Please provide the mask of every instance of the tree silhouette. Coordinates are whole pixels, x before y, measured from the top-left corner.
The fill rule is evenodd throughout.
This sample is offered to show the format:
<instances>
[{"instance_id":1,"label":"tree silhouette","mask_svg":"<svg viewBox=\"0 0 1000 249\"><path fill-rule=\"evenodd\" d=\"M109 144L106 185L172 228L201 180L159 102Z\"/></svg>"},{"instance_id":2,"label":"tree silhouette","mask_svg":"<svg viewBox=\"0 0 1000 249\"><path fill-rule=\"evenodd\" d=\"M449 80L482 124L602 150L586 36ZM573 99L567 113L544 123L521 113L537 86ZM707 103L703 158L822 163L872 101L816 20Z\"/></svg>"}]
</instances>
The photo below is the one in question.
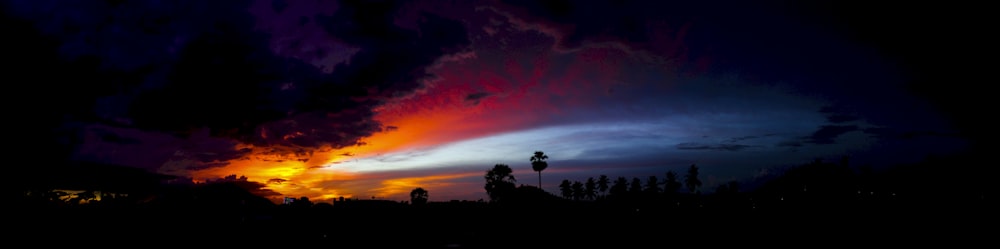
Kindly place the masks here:
<instances>
[{"instance_id":1,"label":"tree silhouette","mask_svg":"<svg viewBox=\"0 0 1000 249\"><path fill-rule=\"evenodd\" d=\"M585 182L584 189L585 190L584 195L586 198L591 200L596 199L597 188L595 179L593 177L589 177L587 181Z\"/></svg>"},{"instance_id":2,"label":"tree silhouette","mask_svg":"<svg viewBox=\"0 0 1000 249\"><path fill-rule=\"evenodd\" d=\"M625 194L628 190L628 180L624 177L618 177L610 188L609 191L612 196L620 196Z\"/></svg>"},{"instance_id":3,"label":"tree silhouette","mask_svg":"<svg viewBox=\"0 0 1000 249\"><path fill-rule=\"evenodd\" d=\"M575 200L579 200L584 198L586 194L585 193L584 184L578 181L574 181L572 185L573 193L573 199Z\"/></svg>"},{"instance_id":4,"label":"tree silhouette","mask_svg":"<svg viewBox=\"0 0 1000 249\"><path fill-rule=\"evenodd\" d=\"M703 184L698 178L699 173L698 168L694 163L689 168L686 176L685 177L685 184L688 189L690 193L696 193L697 189Z\"/></svg>"},{"instance_id":5,"label":"tree silhouette","mask_svg":"<svg viewBox=\"0 0 1000 249\"><path fill-rule=\"evenodd\" d=\"M535 151L533 155L530 159L532 165L532 169L538 173L539 177L539 189L543 188L542 187L541 182L541 172L546 169L548 165L546 161L549 157L543 153L545 152L539 151Z\"/></svg>"},{"instance_id":6,"label":"tree silhouette","mask_svg":"<svg viewBox=\"0 0 1000 249\"><path fill-rule=\"evenodd\" d=\"M631 182L629 186L629 193L638 193L642 192L642 185L641 181L638 177L634 177Z\"/></svg>"},{"instance_id":7,"label":"tree silhouette","mask_svg":"<svg viewBox=\"0 0 1000 249\"><path fill-rule=\"evenodd\" d=\"M567 179L564 179L559 186L562 197L569 199L573 197L573 193L572 186L571 182Z\"/></svg>"},{"instance_id":8,"label":"tree silhouette","mask_svg":"<svg viewBox=\"0 0 1000 249\"><path fill-rule=\"evenodd\" d=\"M488 170L484 178L486 179L485 189L491 201L500 201L505 196L509 195L515 188L516 179L512 174L512 170L507 164L497 164L490 170Z\"/></svg>"},{"instance_id":9,"label":"tree silhouette","mask_svg":"<svg viewBox=\"0 0 1000 249\"><path fill-rule=\"evenodd\" d=\"M680 182L678 181L676 173L672 171L668 171L666 174L666 178L664 182L664 193L669 194L676 194L681 187L682 186Z\"/></svg>"},{"instance_id":10,"label":"tree silhouette","mask_svg":"<svg viewBox=\"0 0 1000 249\"><path fill-rule=\"evenodd\" d=\"M660 192L661 190L659 186L659 182L657 177L655 176L649 176L644 191L651 194L656 194Z\"/></svg>"},{"instance_id":11,"label":"tree silhouette","mask_svg":"<svg viewBox=\"0 0 1000 249\"><path fill-rule=\"evenodd\" d=\"M600 175L597 181L597 185L598 189L602 195L606 194L609 188L610 182L610 178L606 175Z\"/></svg>"},{"instance_id":12,"label":"tree silhouette","mask_svg":"<svg viewBox=\"0 0 1000 249\"><path fill-rule=\"evenodd\" d=\"M428 200L429 194L426 190L420 187L417 187L410 192L411 204L414 205L421 205L425 204Z\"/></svg>"}]
</instances>

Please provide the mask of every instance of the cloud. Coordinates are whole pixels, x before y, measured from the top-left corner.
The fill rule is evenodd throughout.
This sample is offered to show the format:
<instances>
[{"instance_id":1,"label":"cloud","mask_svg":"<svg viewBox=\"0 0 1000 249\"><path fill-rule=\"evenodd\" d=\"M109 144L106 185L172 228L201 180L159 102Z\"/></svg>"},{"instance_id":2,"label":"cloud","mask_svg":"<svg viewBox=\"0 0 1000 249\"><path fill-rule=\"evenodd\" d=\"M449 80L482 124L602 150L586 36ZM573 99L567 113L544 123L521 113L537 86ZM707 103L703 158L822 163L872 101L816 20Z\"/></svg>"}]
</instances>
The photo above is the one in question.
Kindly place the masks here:
<instances>
[{"instance_id":1,"label":"cloud","mask_svg":"<svg viewBox=\"0 0 1000 249\"><path fill-rule=\"evenodd\" d=\"M807 142L815 144L830 144L834 143L834 139L843 134L849 132L859 130L859 127L855 125L823 125L810 136L805 138Z\"/></svg>"},{"instance_id":2,"label":"cloud","mask_svg":"<svg viewBox=\"0 0 1000 249\"><path fill-rule=\"evenodd\" d=\"M704 150L727 151L740 151L748 148L755 147L755 146L739 144L724 143L714 144L688 143L680 143L676 145L676 149L683 150Z\"/></svg>"},{"instance_id":3,"label":"cloud","mask_svg":"<svg viewBox=\"0 0 1000 249\"><path fill-rule=\"evenodd\" d=\"M770 133L769 134L759 135L749 135L745 136L733 137L729 139L729 143L734 143L746 140L750 140L762 138L775 136L779 134Z\"/></svg>"},{"instance_id":4,"label":"cloud","mask_svg":"<svg viewBox=\"0 0 1000 249\"><path fill-rule=\"evenodd\" d=\"M946 132L926 130L920 130L900 131L884 127L871 127L869 128L862 129L863 132L877 138L901 139L905 140L929 137L960 137L959 134L952 132Z\"/></svg>"},{"instance_id":5,"label":"cloud","mask_svg":"<svg viewBox=\"0 0 1000 249\"><path fill-rule=\"evenodd\" d=\"M485 92L478 92L474 93L471 93L467 95L466 94L465 101L471 103L471 105L478 105L480 101L481 100L492 95L491 93Z\"/></svg>"},{"instance_id":6,"label":"cloud","mask_svg":"<svg viewBox=\"0 0 1000 249\"><path fill-rule=\"evenodd\" d=\"M130 2L114 5L102 3L91 5L53 4L47 1L4 3L13 15L22 18L55 45L32 50L42 54L55 53L54 63L84 63L76 67L53 64L44 68L81 68L90 74L75 74L76 82L98 82L84 87L97 90L78 91L64 87L52 87L46 91L67 90L82 95L68 100L97 105L77 105L82 115L70 115L82 122L99 122L112 126L174 135L183 140L196 141L199 132L207 132L210 137L230 139L227 146L203 145L212 148L225 147L229 150L209 149L202 153L183 153L196 162L218 162L247 156L251 149L235 147L239 142L257 148L253 153L302 154L312 150L359 145L359 139L387 129L374 119L373 109L419 90L433 76L425 70L441 61L475 57L465 49L469 44L464 27L458 22L429 14L422 15L414 30L397 27L393 20L400 3L347 1L340 3L332 14L318 13L312 21L331 37L351 48L349 61L322 69L304 58L286 56L275 52L271 34L257 27L258 19L271 16L251 14L251 2ZM112 132L100 135L105 142L138 143ZM276 1L269 11L280 12L302 9ZM65 82L69 77L52 82Z\"/></svg>"},{"instance_id":7,"label":"cloud","mask_svg":"<svg viewBox=\"0 0 1000 249\"><path fill-rule=\"evenodd\" d=\"M855 116L842 114L832 114L827 116L827 120L832 123L843 123L860 120L860 118Z\"/></svg>"},{"instance_id":8,"label":"cloud","mask_svg":"<svg viewBox=\"0 0 1000 249\"><path fill-rule=\"evenodd\" d=\"M782 147L801 147L804 145L801 141L797 140L790 140L788 141L784 141L780 142L775 146Z\"/></svg>"},{"instance_id":9,"label":"cloud","mask_svg":"<svg viewBox=\"0 0 1000 249\"><path fill-rule=\"evenodd\" d=\"M853 115L847 113L846 108L842 107L828 106L823 106L819 111L827 116L827 121L831 123L837 124L850 122L860 120L860 117Z\"/></svg>"},{"instance_id":10,"label":"cloud","mask_svg":"<svg viewBox=\"0 0 1000 249\"><path fill-rule=\"evenodd\" d=\"M685 12L704 10L690 6L678 6L674 3L659 1L615 2L589 2L585 4L572 1L551 1L547 2L529 1L502 1L492 5L476 7L478 11L488 10L500 15L483 28L484 32L493 37L501 26L494 20L498 19L506 21L513 31L535 31L550 37L554 40L551 49L556 52L571 53L590 48L602 48L618 50L640 60L657 64L669 64L673 67L690 66L680 62L698 61L705 62L704 58L691 53L685 43L693 18Z\"/></svg>"}]
</instances>

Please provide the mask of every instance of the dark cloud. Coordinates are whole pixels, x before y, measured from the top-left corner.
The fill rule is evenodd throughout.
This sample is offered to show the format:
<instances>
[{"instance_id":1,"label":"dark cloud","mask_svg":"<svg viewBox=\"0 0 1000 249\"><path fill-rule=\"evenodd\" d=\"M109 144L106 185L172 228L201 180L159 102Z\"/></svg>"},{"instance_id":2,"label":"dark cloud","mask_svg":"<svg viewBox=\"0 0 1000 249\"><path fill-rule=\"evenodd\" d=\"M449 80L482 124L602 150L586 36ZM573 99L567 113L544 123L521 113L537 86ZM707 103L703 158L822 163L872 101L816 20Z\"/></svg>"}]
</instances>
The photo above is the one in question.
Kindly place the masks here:
<instances>
[{"instance_id":1,"label":"dark cloud","mask_svg":"<svg viewBox=\"0 0 1000 249\"><path fill-rule=\"evenodd\" d=\"M142 142L138 139L127 137L115 133L111 131L104 130L98 129L92 130L99 136L102 141L110 143L121 144L138 144Z\"/></svg>"},{"instance_id":2,"label":"dark cloud","mask_svg":"<svg viewBox=\"0 0 1000 249\"><path fill-rule=\"evenodd\" d=\"M287 1L285 0L271 0L271 6L274 11L279 13L285 10L288 6L289 5Z\"/></svg>"},{"instance_id":3,"label":"dark cloud","mask_svg":"<svg viewBox=\"0 0 1000 249\"><path fill-rule=\"evenodd\" d=\"M836 124L844 123L854 121L860 120L860 117L850 114L846 108L842 106L825 106L820 108L819 112L826 115L828 122Z\"/></svg>"},{"instance_id":4,"label":"dark cloud","mask_svg":"<svg viewBox=\"0 0 1000 249\"><path fill-rule=\"evenodd\" d=\"M769 137L777 135L778 134L774 134L768 133L770 134L758 135L760 136L753 135L743 136L730 138L728 141L730 142L728 143L734 143L746 140L756 139L765 137Z\"/></svg>"},{"instance_id":5,"label":"dark cloud","mask_svg":"<svg viewBox=\"0 0 1000 249\"><path fill-rule=\"evenodd\" d=\"M832 123L843 123L860 120L860 118L859 117L843 114L832 114L827 116L827 120Z\"/></svg>"},{"instance_id":6,"label":"dark cloud","mask_svg":"<svg viewBox=\"0 0 1000 249\"><path fill-rule=\"evenodd\" d=\"M596 2L558 1L538 1L504 0L500 6L500 11L510 12L511 17L520 19L512 21L522 29L534 28L556 37L555 49L572 50L590 43L612 42L633 46L640 46L656 39L655 34L649 32L650 28L658 27L659 34L682 35L683 21L678 21L690 16L679 10L684 9L691 12L693 5L668 1L600 1ZM654 21L667 21L669 17L671 26ZM669 48L674 46L663 46Z\"/></svg>"},{"instance_id":7,"label":"dark cloud","mask_svg":"<svg viewBox=\"0 0 1000 249\"><path fill-rule=\"evenodd\" d=\"M913 139L927 137L960 137L960 135L952 132L928 131L924 130L918 131L900 131L885 127L869 127L861 130L866 134L870 135L877 138L900 139Z\"/></svg>"},{"instance_id":8,"label":"dark cloud","mask_svg":"<svg viewBox=\"0 0 1000 249\"><path fill-rule=\"evenodd\" d=\"M267 188L266 184L254 181L236 181L232 183L256 196L264 197L281 196L281 193L268 188Z\"/></svg>"},{"instance_id":9,"label":"dark cloud","mask_svg":"<svg viewBox=\"0 0 1000 249\"><path fill-rule=\"evenodd\" d=\"M713 144L691 143L680 143L676 145L676 149L683 150L703 150L726 151L740 151L748 148L755 147L755 146L739 144L725 143Z\"/></svg>"},{"instance_id":10,"label":"dark cloud","mask_svg":"<svg viewBox=\"0 0 1000 249\"><path fill-rule=\"evenodd\" d=\"M832 144L835 142L834 139L843 134L849 132L859 130L859 127L855 125L823 125L816 131L810 136L806 138L807 142L815 144Z\"/></svg>"},{"instance_id":11,"label":"dark cloud","mask_svg":"<svg viewBox=\"0 0 1000 249\"><path fill-rule=\"evenodd\" d=\"M800 141L796 140L790 140L788 141L784 141L777 144L776 146L781 147L802 147L803 145L804 144Z\"/></svg>"},{"instance_id":12,"label":"dark cloud","mask_svg":"<svg viewBox=\"0 0 1000 249\"><path fill-rule=\"evenodd\" d=\"M492 95L491 93L483 92L478 92L476 93L472 93L468 94L465 98L465 101L470 103L472 105L478 105L481 100L487 97Z\"/></svg>"},{"instance_id":13,"label":"dark cloud","mask_svg":"<svg viewBox=\"0 0 1000 249\"><path fill-rule=\"evenodd\" d=\"M750 135L752 136L744 136L731 138L730 141L740 141L745 140L758 138L758 136L754 136Z\"/></svg>"},{"instance_id":14,"label":"dark cloud","mask_svg":"<svg viewBox=\"0 0 1000 249\"><path fill-rule=\"evenodd\" d=\"M272 146L273 153L294 154L324 146L336 148L358 144L359 139L384 129L374 118L373 108L419 89L430 76L425 70L443 56L461 50L469 44L461 23L428 14L423 14L414 29L399 28L393 21L401 2L342 1L334 15L318 15L314 19L333 36L359 49L346 63L339 64L328 73L307 62L278 55L271 49L271 35L255 28L256 17L247 12L253 1L206 2L202 1L130 1L112 5L102 1L91 4L59 3L45 0L4 2L4 30L11 30L13 35L25 38L25 42L5 41L3 46L21 49L4 60L20 65L18 76L44 83L25 92L40 99L54 91L74 93L50 111L35 109L27 112L44 112L46 124L64 124L67 118L81 123L98 122L119 127L166 133L186 138L206 129L212 137L220 137L260 146ZM248 151L229 147L231 151L211 150L207 153L193 155L199 162L212 162L245 156ZM101 136L109 142L134 143L143 139L129 140L111 131ZM286 1L271 1L272 8L279 12L289 7ZM48 135L54 131L37 129Z\"/></svg>"}]
</instances>

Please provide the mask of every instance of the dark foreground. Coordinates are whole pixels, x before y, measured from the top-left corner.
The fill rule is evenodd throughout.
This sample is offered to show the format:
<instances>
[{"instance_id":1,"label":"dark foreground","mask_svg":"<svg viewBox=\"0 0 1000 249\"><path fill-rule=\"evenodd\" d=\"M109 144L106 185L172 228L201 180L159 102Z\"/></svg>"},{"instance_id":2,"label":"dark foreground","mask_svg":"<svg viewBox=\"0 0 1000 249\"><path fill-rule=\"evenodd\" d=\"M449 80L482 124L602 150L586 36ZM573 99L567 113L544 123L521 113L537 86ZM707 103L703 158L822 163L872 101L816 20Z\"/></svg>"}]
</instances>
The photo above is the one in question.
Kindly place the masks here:
<instances>
[{"instance_id":1,"label":"dark foreground","mask_svg":"<svg viewBox=\"0 0 1000 249\"><path fill-rule=\"evenodd\" d=\"M715 247L722 246L772 247L879 246L916 246L934 244L957 248L994 244L993 238L997 232L995 211L976 207L965 208L825 209L722 210L694 209L651 210L598 207L509 207L481 206L441 206L431 207L344 209L331 207L302 209L280 208L253 210L224 209L106 208L47 208L28 210L12 210L8 215L14 222L8 224L7 234L22 247L46 247L68 245L136 248L177 246L194 247L218 246L235 247L285 246L327 248L661 248L679 246Z\"/></svg>"}]
</instances>

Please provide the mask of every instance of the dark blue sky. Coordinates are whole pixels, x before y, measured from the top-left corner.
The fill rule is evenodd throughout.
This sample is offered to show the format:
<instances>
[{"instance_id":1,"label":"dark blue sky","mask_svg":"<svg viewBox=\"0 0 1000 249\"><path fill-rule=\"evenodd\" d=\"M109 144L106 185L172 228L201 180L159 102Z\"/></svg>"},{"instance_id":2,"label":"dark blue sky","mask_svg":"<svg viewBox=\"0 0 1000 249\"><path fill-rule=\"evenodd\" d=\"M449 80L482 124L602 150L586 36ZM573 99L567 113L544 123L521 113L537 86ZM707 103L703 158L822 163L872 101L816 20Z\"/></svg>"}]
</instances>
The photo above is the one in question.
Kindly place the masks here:
<instances>
[{"instance_id":1,"label":"dark blue sky","mask_svg":"<svg viewBox=\"0 0 1000 249\"><path fill-rule=\"evenodd\" d=\"M527 157L539 149L550 155L550 168L543 172L543 186L551 193L562 179L580 180L601 175L632 177L660 176L696 164L703 168L707 188L731 180L750 182L786 166L850 156L853 163L884 167L989 144L987 124L979 116L988 91L979 89L985 67L970 56L983 53L984 18L971 6L928 4L875 4L847 1L495 1L458 2L446 1L25 1L7 0L2 3L9 94L7 104L20 155L54 162L87 161L124 165L201 180L233 174L245 175L283 194L321 199L347 195L405 199L410 188L424 187L442 198L483 199L482 174L496 163L510 164L521 183L535 182Z\"/></svg>"}]
</instances>

